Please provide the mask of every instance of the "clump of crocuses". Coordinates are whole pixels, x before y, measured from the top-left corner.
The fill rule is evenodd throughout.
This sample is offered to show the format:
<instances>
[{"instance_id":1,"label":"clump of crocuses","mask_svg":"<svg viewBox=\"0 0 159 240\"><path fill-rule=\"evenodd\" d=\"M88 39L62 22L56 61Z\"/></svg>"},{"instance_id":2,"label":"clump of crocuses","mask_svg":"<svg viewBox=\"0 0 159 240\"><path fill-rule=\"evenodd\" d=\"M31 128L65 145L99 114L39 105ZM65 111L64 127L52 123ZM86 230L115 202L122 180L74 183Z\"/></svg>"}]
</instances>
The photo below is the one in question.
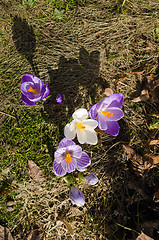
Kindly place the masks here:
<instances>
[{"instance_id":1,"label":"clump of crocuses","mask_svg":"<svg viewBox=\"0 0 159 240\"><path fill-rule=\"evenodd\" d=\"M50 94L50 91L47 82L45 86L44 85L41 79L29 73L27 73L22 77L21 81L22 81L21 87L22 97L23 104L24 103L28 105L35 105L35 101L36 102L45 98Z\"/></svg>"}]
</instances>

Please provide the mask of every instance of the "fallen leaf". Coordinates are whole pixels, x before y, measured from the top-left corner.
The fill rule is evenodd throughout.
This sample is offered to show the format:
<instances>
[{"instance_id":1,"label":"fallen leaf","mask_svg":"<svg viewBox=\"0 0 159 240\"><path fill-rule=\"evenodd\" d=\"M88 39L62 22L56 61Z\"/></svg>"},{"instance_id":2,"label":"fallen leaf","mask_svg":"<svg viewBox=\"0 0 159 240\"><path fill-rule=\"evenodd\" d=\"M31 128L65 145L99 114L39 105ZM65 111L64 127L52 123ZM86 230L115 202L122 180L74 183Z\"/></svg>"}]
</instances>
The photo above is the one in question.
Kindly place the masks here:
<instances>
[{"instance_id":1,"label":"fallen leaf","mask_svg":"<svg viewBox=\"0 0 159 240\"><path fill-rule=\"evenodd\" d=\"M142 232L136 239L137 240L155 240L151 238Z\"/></svg>"},{"instance_id":2,"label":"fallen leaf","mask_svg":"<svg viewBox=\"0 0 159 240\"><path fill-rule=\"evenodd\" d=\"M149 95L148 90L142 90L141 95L138 97L131 100L131 101L137 103L135 102L145 101L149 99Z\"/></svg>"},{"instance_id":3,"label":"fallen leaf","mask_svg":"<svg viewBox=\"0 0 159 240\"><path fill-rule=\"evenodd\" d=\"M14 240L8 228L1 226L0 227L0 240Z\"/></svg>"},{"instance_id":4,"label":"fallen leaf","mask_svg":"<svg viewBox=\"0 0 159 240\"><path fill-rule=\"evenodd\" d=\"M70 233L72 236L74 234L73 230L71 226L66 220L62 219L59 220L63 223Z\"/></svg>"},{"instance_id":5,"label":"fallen leaf","mask_svg":"<svg viewBox=\"0 0 159 240\"><path fill-rule=\"evenodd\" d=\"M159 144L159 140L154 140L150 141L149 145L155 145Z\"/></svg>"},{"instance_id":6,"label":"fallen leaf","mask_svg":"<svg viewBox=\"0 0 159 240\"><path fill-rule=\"evenodd\" d=\"M113 90L109 88L106 88L104 92L105 95L108 96L113 94Z\"/></svg>"},{"instance_id":7,"label":"fallen leaf","mask_svg":"<svg viewBox=\"0 0 159 240\"><path fill-rule=\"evenodd\" d=\"M142 232L150 237L157 239L159 239L159 231L158 233L159 229L159 221L157 220L148 220L150 221L146 221L141 224L141 226Z\"/></svg>"},{"instance_id":8,"label":"fallen leaf","mask_svg":"<svg viewBox=\"0 0 159 240\"><path fill-rule=\"evenodd\" d=\"M154 197L158 198L159 200L159 189L154 193Z\"/></svg>"},{"instance_id":9,"label":"fallen leaf","mask_svg":"<svg viewBox=\"0 0 159 240\"><path fill-rule=\"evenodd\" d=\"M39 240L39 232L42 230L40 229L36 229L34 230L28 235L27 240Z\"/></svg>"},{"instance_id":10,"label":"fallen leaf","mask_svg":"<svg viewBox=\"0 0 159 240\"><path fill-rule=\"evenodd\" d=\"M84 213L82 211L75 207L72 207L71 209L72 211L71 215L68 217L72 217L77 216L75 217L79 216L82 216Z\"/></svg>"},{"instance_id":11,"label":"fallen leaf","mask_svg":"<svg viewBox=\"0 0 159 240\"><path fill-rule=\"evenodd\" d=\"M145 71L144 69L143 71L137 72L132 72L135 74L139 75L144 73Z\"/></svg>"},{"instance_id":12,"label":"fallen leaf","mask_svg":"<svg viewBox=\"0 0 159 240\"><path fill-rule=\"evenodd\" d=\"M28 160L29 174L30 177L36 182L41 183L45 181L44 171L40 169L40 167L35 164L34 161L30 160Z\"/></svg>"},{"instance_id":13,"label":"fallen leaf","mask_svg":"<svg viewBox=\"0 0 159 240\"><path fill-rule=\"evenodd\" d=\"M147 155L142 156L136 153L133 149L126 145L123 145L123 148L128 156L128 160L130 160L131 164L130 163L130 168L139 176L143 176L143 175L146 170L150 170L152 168L156 166L154 165L159 163L159 156Z\"/></svg>"},{"instance_id":14,"label":"fallen leaf","mask_svg":"<svg viewBox=\"0 0 159 240\"><path fill-rule=\"evenodd\" d=\"M158 73L154 73L156 74L151 74L145 78L147 78L146 90L147 88L148 90L150 95L150 99L152 102L159 103L159 78Z\"/></svg>"}]
</instances>

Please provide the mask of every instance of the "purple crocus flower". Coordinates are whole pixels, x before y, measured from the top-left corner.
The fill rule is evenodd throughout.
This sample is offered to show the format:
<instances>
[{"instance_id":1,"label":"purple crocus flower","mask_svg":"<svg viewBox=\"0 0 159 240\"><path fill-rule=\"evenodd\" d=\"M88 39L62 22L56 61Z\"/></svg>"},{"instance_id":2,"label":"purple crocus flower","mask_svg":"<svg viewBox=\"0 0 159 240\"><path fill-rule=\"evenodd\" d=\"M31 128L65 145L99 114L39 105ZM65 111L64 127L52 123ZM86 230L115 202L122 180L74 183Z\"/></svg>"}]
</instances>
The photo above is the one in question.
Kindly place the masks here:
<instances>
[{"instance_id":1,"label":"purple crocus flower","mask_svg":"<svg viewBox=\"0 0 159 240\"><path fill-rule=\"evenodd\" d=\"M56 102L60 104L62 104L62 103L64 99L63 94L59 94L61 93L57 94L56 98Z\"/></svg>"},{"instance_id":2,"label":"purple crocus flower","mask_svg":"<svg viewBox=\"0 0 159 240\"><path fill-rule=\"evenodd\" d=\"M90 165L91 161L89 157L86 153L82 151L82 148L78 145L76 145L73 141L66 138L62 139L59 145L57 150L55 151L54 155L53 172L58 176L64 176L68 171L68 173L73 172L76 168L78 171L78 167L79 169L83 168L82 169Z\"/></svg>"},{"instance_id":3,"label":"purple crocus flower","mask_svg":"<svg viewBox=\"0 0 159 240\"><path fill-rule=\"evenodd\" d=\"M98 181L98 177L93 173L91 173L86 176L84 178L87 183L91 185L95 185Z\"/></svg>"},{"instance_id":4,"label":"purple crocus flower","mask_svg":"<svg viewBox=\"0 0 159 240\"><path fill-rule=\"evenodd\" d=\"M101 130L105 130L108 134L115 136L117 136L119 132L119 125L117 121L123 117L124 115L123 111L119 108L121 107L123 103L124 97L122 94L113 94L105 98L97 104L93 105L89 110L89 116L93 119L97 118L98 126Z\"/></svg>"},{"instance_id":5,"label":"purple crocus flower","mask_svg":"<svg viewBox=\"0 0 159 240\"><path fill-rule=\"evenodd\" d=\"M85 198L82 192L78 189L73 186L72 186L70 190L70 199L72 203L73 204L74 204L80 207L83 206L84 206L85 202Z\"/></svg>"},{"instance_id":6,"label":"purple crocus flower","mask_svg":"<svg viewBox=\"0 0 159 240\"><path fill-rule=\"evenodd\" d=\"M50 91L47 82L45 86L43 84L42 80L35 76L29 73L27 73L22 77L21 81L22 81L21 87L22 97L23 104L24 103L28 105L35 105L35 101L36 102L45 98L49 95Z\"/></svg>"}]
</instances>

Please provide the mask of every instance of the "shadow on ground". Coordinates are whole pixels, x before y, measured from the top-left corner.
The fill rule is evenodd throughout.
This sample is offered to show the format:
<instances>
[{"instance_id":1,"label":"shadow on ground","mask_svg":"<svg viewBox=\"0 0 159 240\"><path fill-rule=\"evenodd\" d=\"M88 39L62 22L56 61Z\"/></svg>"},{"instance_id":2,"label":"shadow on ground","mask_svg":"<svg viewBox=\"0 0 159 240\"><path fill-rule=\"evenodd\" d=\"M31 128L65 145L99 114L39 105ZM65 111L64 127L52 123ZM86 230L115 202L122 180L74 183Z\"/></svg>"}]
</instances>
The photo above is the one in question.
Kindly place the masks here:
<instances>
[{"instance_id":1,"label":"shadow on ground","mask_svg":"<svg viewBox=\"0 0 159 240\"><path fill-rule=\"evenodd\" d=\"M76 108L80 108L81 106L87 109L90 105L95 103L98 95L99 97L100 89L108 88L108 83L102 79L99 75L99 69L100 65L99 58L100 54L99 51L93 51L89 54L85 48L81 48L79 51L79 58L77 59L74 58L66 59L64 55L59 58L59 62L58 69L54 70L48 67L48 72L50 80L49 86L50 88L51 96L48 100L44 105L44 111L47 112L47 119L44 120L50 120L56 124L60 121L69 121L69 119L72 115ZM61 93L64 95L64 101L61 105L56 103L56 94Z\"/></svg>"},{"instance_id":2,"label":"shadow on ground","mask_svg":"<svg viewBox=\"0 0 159 240\"><path fill-rule=\"evenodd\" d=\"M36 63L33 60L34 54L36 47L36 39L33 27L27 23L26 19L22 19L16 15L13 19L12 34L12 38L14 42L16 48L19 53L27 59L32 68L35 75L38 76L39 76L39 74Z\"/></svg>"}]
</instances>

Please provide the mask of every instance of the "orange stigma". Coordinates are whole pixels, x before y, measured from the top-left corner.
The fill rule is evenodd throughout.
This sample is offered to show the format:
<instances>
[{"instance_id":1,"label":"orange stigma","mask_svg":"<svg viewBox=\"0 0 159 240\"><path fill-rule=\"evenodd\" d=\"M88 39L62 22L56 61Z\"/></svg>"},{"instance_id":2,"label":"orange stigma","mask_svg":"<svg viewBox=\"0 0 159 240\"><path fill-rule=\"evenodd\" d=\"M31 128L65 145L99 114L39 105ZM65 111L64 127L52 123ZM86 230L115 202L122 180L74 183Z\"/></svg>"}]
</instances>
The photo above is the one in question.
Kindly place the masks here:
<instances>
[{"instance_id":1,"label":"orange stigma","mask_svg":"<svg viewBox=\"0 0 159 240\"><path fill-rule=\"evenodd\" d=\"M65 162L66 160L69 164L72 160L71 155L70 154L66 154Z\"/></svg>"},{"instance_id":2,"label":"orange stigma","mask_svg":"<svg viewBox=\"0 0 159 240\"><path fill-rule=\"evenodd\" d=\"M79 123L77 124L78 128L83 129L87 128L84 126L81 125L83 124Z\"/></svg>"},{"instance_id":3,"label":"orange stigma","mask_svg":"<svg viewBox=\"0 0 159 240\"><path fill-rule=\"evenodd\" d=\"M108 118L113 117L113 113L108 112L104 111L102 111L102 114L107 116Z\"/></svg>"},{"instance_id":4,"label":"orange stigma","mask_svg":"<svg viewBox=\"0 0 159 240\"><path fill-rule=\"evenodd\" d=\"M31 92L35 94L37 93L37 90L34 89L30 86L28 90L28 92Z\"/></svg>"}]
</instances>

